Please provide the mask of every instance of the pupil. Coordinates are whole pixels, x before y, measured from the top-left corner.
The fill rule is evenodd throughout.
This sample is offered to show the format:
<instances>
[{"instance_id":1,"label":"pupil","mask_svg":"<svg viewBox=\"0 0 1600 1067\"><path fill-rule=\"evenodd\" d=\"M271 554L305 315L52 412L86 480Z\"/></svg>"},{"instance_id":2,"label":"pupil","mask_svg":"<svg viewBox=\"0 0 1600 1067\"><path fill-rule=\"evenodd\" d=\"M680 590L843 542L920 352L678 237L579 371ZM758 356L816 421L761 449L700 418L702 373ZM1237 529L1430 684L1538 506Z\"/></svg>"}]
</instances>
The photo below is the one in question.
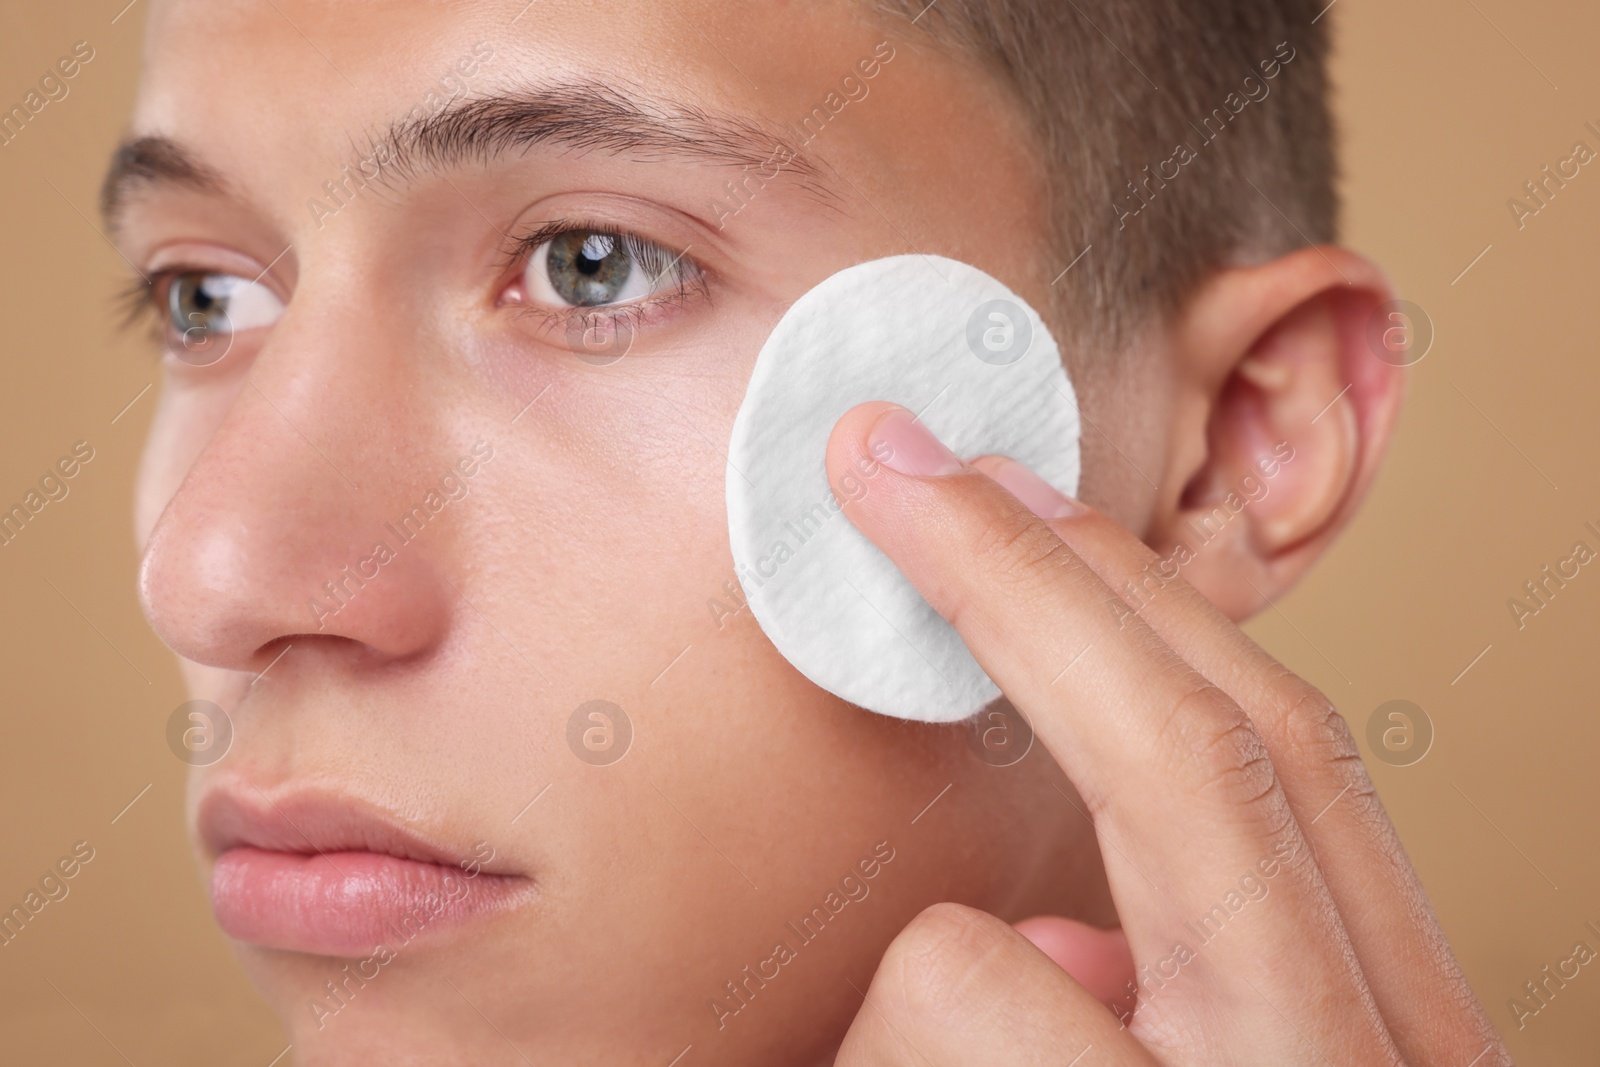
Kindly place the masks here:
<instances>
[{"instance_id":1,"label":"pupil","mask_svg":"<svg viewBox=\"0 0 1600 1067\"><path fill-rule=\"evenodd\" d=\"M546 261L546 271L552 287L563 300L575 306L597 306L614 302L625 287L632 273L633 259L616 234L582 230L561 233L550 241Z\"/></svg>"},{"instance_id":2,"label":"pupil","mask_svg":"<svg viewBox=\"0 0 1600 1067\"><path fill-rule=\"evenodd\" d=\"M593 275L600 270L606 257L612 253L615 241L607 235L593 234L584 241L578 263L578 267L584 274Z\"/></svg>"},{"instance_id":3,"label":"pupil","mask_svg":"<svg viewBox=\"0 0 1600 1067\"><path fill-rule=\"evenodd\" d=\"M172 284L169 297L169 313L173 325L179 334L189 338L197 337L199 331L208 332L219 327L225 330L227 287L220 284L217 276L195 273L187 273L177 277Z\"/></svg>"}]
</instances>

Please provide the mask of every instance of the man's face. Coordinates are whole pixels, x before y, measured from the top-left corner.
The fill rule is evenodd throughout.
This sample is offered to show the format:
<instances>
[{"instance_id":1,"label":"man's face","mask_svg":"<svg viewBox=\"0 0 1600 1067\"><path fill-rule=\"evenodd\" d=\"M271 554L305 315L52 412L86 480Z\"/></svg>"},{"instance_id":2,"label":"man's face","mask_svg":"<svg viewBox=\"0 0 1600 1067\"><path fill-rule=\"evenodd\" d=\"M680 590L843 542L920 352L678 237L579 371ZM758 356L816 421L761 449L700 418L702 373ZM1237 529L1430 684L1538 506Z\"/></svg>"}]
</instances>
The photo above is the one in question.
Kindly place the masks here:
<instances>
[{"instance_id":1,"label":"man's face","mask_svg":"<svg viewBox=\"0 0 1600 1067\"><path fill-rule=\"evenodd\" d=\"M972 756L967 729L893 722L844 705L810 684L776 654L735 594L724 507L725 444L759 346L788 304L831 272L870 258L915 251L972 261L1044 308L1052 276L1038 166L1012 107L982 73L918 46L911 26L877 24L859 4L545 1L465 4L168 1L151 8L147 63L131 135L148 141L119 199L119 244L154 286L167 338L165 381L136 504L145 606L160 635L181 655L191 694L224 707L236 732L227 757L194 771L190 817L220 923L288 1025L301 1062L523 1062L666 1064L692 1044L693 1063L816 1063L839 1039L887 941L926 903L955 899L1013 917L1058 904L1028 887L1040 868L1088 846L1067 803L1037 810L1053 772L1039 754L1002 771Z\"/></svg>"}]
</instances>

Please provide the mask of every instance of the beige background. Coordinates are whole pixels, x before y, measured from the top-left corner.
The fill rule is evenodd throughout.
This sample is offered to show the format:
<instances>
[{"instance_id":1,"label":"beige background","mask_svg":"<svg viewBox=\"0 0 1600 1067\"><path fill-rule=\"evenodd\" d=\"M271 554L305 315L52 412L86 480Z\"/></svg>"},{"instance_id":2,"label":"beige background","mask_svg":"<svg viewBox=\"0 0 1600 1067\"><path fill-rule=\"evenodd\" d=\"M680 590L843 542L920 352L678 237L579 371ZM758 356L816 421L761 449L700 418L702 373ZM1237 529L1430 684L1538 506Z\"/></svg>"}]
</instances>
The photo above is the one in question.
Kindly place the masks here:
<instances>
[{"instance_id":1,"label":"beige background","mask_svg":"<svg viewBox=\"0 0 1600 1067\"><path fill-rule=\"evenodd\" d=\"M1519 1032L1506 1002L1543 968L1567 957L1600 911L1600 868L1594 831L1599 810L1600 562L1585 569L1519 632L1506 605L1528 579L1568 554L1587 520L1600 525L1600 358L1596 351L1600 165L1588 167L1519 232L1505 202L1582 138L1600 150L1600 63L1600 11L1579 0L1340 0L1332 12L1341 45L1336 71L1346 144L1347 241L1387 266L1404 295L1428 310L1438 338L1411 373L1411 396L1393 457L1362 520L1312 579L1252 627L1268 647L1331 693L1361 735L1372 710L1391 697L1415 700L1433 721L1436 740L1424 760L1405 768L1374 763L1374 774L1471 980L1523 1063L1593 1063L1600 1044L1600 964L1587 967ZM0 910L9 909L79 839L97 855L12 945L0 947L0 1059L10 1062L267 1065L286 1040L238 972L211 920L181 834L182 767L164 744L164 720L183 697L169 656L144 625L135 602L129 524L131 478L155 391L115 418L156 377L155 359L138 337L120 335L109 298L126 270L92 222L97 180L125 117L136 73L143 4L112 21L126 0L7 5L0 12L0 104L9 109L76 40L89 39L98 55L0 156L0 308L6 358L0 364L0 508L9 508L77 439L89 440L97 456L0 556Z\"/></svg>"}]
</instances>

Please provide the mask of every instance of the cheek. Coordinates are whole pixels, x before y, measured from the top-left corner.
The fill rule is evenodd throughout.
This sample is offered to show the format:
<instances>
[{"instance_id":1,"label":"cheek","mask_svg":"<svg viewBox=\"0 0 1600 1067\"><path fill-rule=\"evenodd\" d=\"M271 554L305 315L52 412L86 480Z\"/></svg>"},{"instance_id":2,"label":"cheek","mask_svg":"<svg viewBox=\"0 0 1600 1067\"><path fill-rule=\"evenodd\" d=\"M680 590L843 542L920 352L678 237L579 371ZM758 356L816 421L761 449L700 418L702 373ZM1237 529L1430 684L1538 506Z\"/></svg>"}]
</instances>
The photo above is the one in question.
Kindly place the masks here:
<instances>
[{"instance_id":1,"label":"cheek","mask_svg":"<svg viewBox=\"0 0 1600 1067\"><path fill-rule=\"evenodd\" d=\"M723 492L724 459L715 442L727 440L738 399L730 382L705 380L704 365L692 368L647 356L594 371L555 366L539 404L496 444L496 457L474 480L465 504L472 517L452 555L473 560L519 607L514 626L542 651L540 659L561 689L622 703L654 698L682 673L681 662L652 688L652 682L687 647L722 636L707 601L728 596L723 583L733 577Z\"/></svg>"},{"instance_id":2,"label":"cheek","mask_svg":"<svg viewBox=\"0 0 1600 1067\"><path fill-rule=\"evenodd\" d=\"M1105 360L1085 368L1073 367L1073 377L1086 418L1105 431L1100 433L1085 429L1080 439L1083 452L1080 491L1083 500L1141 536L1149 529L1151 516L1157 505L1157 490L1147 481L1130 473L1132 468L1153 472L1164 468L1171 433L1173 404L1170 365L1154 354L1137 362L1130 360L1110 366Z\"/></svg>"}]
</instances>

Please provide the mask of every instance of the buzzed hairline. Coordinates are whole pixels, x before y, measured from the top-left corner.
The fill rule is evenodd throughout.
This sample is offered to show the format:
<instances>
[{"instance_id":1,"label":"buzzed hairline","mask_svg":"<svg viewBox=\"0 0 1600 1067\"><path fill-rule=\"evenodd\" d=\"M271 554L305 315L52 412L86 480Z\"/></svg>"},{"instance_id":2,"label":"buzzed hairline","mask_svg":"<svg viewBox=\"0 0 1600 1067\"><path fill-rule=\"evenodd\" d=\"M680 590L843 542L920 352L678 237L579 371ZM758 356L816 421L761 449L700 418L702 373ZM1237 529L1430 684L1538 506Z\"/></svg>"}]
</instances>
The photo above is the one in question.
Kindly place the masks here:
<instances>
[{"instance_id":1,"label":"buzzed hairline","mask_svg":"<svg viewBox=\"0 0 1600 1067\"><path fill-rule=\"evenodd\" d=\"M1063 270L1052 289L1055 318L1073 341L1070 350L1122 351L1149 326L1168 317L1209 273L1241 261L1256 261L1337 238L1339 213L1334 126L1328 101L1326 0L935 0L872 0L890 24L907 25L937 48L965 52L990 71L1017 102L1036 137L1046 166L1050 236Z\"/></svg>"}]
</instances>

